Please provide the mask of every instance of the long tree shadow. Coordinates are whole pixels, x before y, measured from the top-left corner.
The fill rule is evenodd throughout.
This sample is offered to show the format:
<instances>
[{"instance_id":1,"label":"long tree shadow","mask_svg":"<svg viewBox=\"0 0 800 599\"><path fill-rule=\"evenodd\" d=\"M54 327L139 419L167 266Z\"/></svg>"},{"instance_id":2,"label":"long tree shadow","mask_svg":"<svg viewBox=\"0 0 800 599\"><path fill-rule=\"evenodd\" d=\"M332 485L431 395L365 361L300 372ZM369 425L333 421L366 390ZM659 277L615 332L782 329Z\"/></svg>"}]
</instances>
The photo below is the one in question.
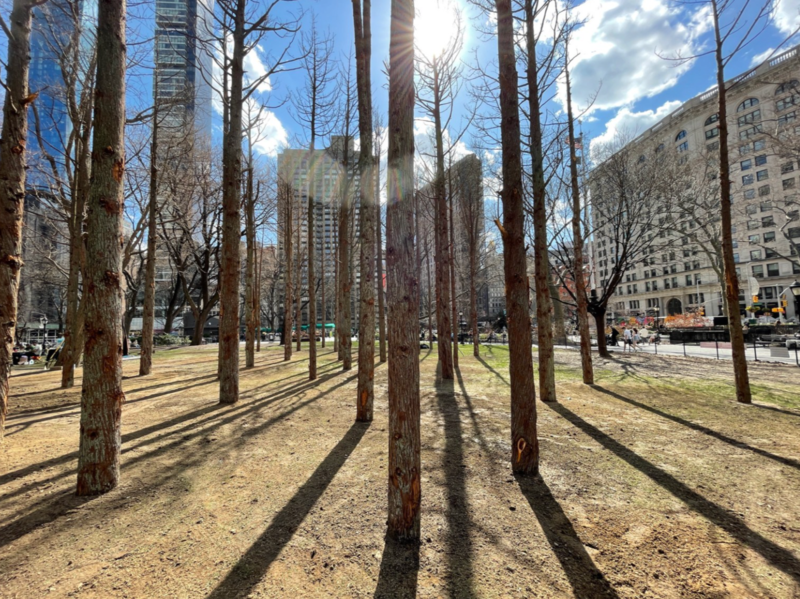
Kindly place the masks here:
<instances>
[{"instance_id":1,"label":"long tree shadow","mask_svg":"<svg viewBox=\"0 0 800 599\"><path fill-rule=\"evenodd\" d=\"M209 598L226 599L233 596L246 596L256 587L280 552L289 542L308 514L327 488L369 428L369 423L354 423L342 439L284 507L274 518L268 527L214 590L210 593Z\"/></svg>"},{"instance_id":2,"label":"long tree shadow","mask_svg":"<svg viewBox=\"0 0 800 599\"><path fill-rule=\"evenodd\" d=\"M385 538L385 543L380 566L380 570L374 597L376 599L415 599L416 595L419 566L419 556L420 546L418 541L400 541L387 534Z\"/></svg>"},{"instance_id":3,"label":"long tree shadow","mask_svg":"<svg viewBox=\"0 0 800 599\"><path fill-rule=\"evenodd\" d=\"M675 497L683 502L691 509L725 531L740 542L754 550L775 567L792 577L796 581L800 582L800 560L792 552L768 539L750 528L741 520L723 508L704 497L674 477L637 454L560 404L544 404L630 465L637 469Z\"/></svg>"},{"instance_id":4,"label":"long tree shadow","mask_svg":"<svg viewBox=\"0 0 800 599\"><path fill-rule=\"evenodd\" d=\"M540 475L535 477L515 475L521 490L528 501L542 528L549 543L572 587L576 597L599 598L616 598L618 595L600 570L596 567L570 521Z\"/></svg>"},{"instance_id":5,"label":"long tree shadow","mask_svg":"<svg viewBox=\"0 0 800 599\"><path fill-rule=\"evenodd\" d=\"M482 356L478 356L477 359L485 368L489 370L497 376L506 386L510 386L509 381L505 378L495 369L491 366L484 360Z\"/></svg>"},{"instance_id":6,"label":"long tree shadow","mask_svg":"<svg viewBox=\"0 0 800 599\"><path fill-rule=\"evenodd\" d=\"M219 410L219 414L199 423L192 423L181 429L193 431L166 444L129 459L123 459L121 467L124 472L139 463L178 448L193 440L209 433L218 431L220 427L229 424L286 396L285 392L264 400L255 402L247 408L232 414L218 405L205 408ZM0 547L22 537L38 527L55 521L66 513L72 506L65 508L58 500L64 491L59 491L45 497L27 508L36 508L23 516L0 527ZM311 398L295 404L261 424L250 428L235 439L236 443L242 443L244 438L265 430L306 406L317 401L334 390L356 379L358 375L353 375ZM168 481L174 473L198 463L201 459L198 453L193 452L176 467L165 469L161 474L162 481ZM72 469L60 473L44 481L38 481L37 485L53 482L74 473ZM136 446L123 449L123 456L139 447L152 443L156 439L147 441ZM4 495L3 499L26 492L28 488L23 487L17 491ZM158 484L148 481L148 488L156 488ZM171 431L167 436L175 436L179 431ZM228 415L219 421L215 420L224 413Z\"/></svg>"},{"instance_id":7,"label":"long tree shadow","mask_svg":"<svg viewBox=\"0 0 800 599\"><path fill-rule=\"evenodd\" d=\"M624 402L662 417L729 444L737 448L747 450L785 465L798 469L800 469L800 462L793 459L777 455L762 449L755 447L711 429L660 410L656 408L629 398L598 385L593 385L594 388L603 393L611 396Z\"/></svg>"},{"instance_id":8,"label":"long tree shadow","mask_svg":"<svg viewBox=\"0 0 800 599\"><path fill-rule=\"evenodd\" d=\"M777 412L782 414L789 415L800 418L800 412L789 410L783 409L775 406L767 405L760 403L754 403L750 405L760 409L764 409Z\"/></svg>"},{"instance_id":9,"label":"long tree shadow","mask_svg":"<svg viewBox=\"0 0 800 599\"><path fill-rule=\"evenodd\" d=\"M438 408L444 420L445 447L443 456L447 498L447 557L449 566L448 591L450 597L474 597L472 563L473 546L471 539L471 522L468 503L462 430L459 408L454 392L454 380L437 380L436 391Z\"/></svg>"}]
</instances>

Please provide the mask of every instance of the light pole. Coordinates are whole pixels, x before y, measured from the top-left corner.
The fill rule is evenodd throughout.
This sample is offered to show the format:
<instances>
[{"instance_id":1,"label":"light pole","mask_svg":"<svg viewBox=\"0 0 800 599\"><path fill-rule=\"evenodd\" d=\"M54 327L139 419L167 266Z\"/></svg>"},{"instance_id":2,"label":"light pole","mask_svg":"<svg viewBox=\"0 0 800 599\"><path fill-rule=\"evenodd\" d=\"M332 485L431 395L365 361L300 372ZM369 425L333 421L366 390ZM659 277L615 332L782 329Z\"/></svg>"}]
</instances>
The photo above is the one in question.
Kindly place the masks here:
<instances>
[{"instance_id":1,"label":"light pole","mask_svg":"<svg viewBox=\"0 0 800 599\"><path fill-rule=\"evenodd\" d=\"M795 303L795 317L800 323L800 282L794 281L788 288L792 293Z\"/></svg>"}]
</instances>

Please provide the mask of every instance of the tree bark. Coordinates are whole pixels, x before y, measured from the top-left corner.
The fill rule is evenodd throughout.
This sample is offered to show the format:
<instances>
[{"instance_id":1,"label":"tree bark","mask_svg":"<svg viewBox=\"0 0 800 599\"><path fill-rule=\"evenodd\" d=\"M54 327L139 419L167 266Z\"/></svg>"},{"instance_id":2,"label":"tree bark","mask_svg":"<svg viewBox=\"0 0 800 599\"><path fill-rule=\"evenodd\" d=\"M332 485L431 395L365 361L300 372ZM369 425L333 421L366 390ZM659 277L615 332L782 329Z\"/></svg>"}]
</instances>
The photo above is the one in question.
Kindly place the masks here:
<instances>
[{"instance_id":1,"label":"tree bark","mask_svg":"<svg viewBox=\"0 0 800 599\"><path fill-rule=\"evenodd\" d=\"M601 357L609 358L610 356L607 347L605 332L606 309L604 305L599 305L590 313L594 316L598 335L598 352Z\"/></svg>"},{"instance_id":2,"label":"tree bark","mask_svg":"<svg viewBox=\"0 0 800 599\"><path fill-rule=\"evenodd\" d=\"M726 284L726 299L729 310L728 320L732 353L732 359L736 388L737 401L746 404L752 403L752 399L746 357L744 339L739 308L739 287L733 254L730 169L729 159L727 110L723 52L719 20L718 5L716 0L711 0L715 39L715 53L717 72L719 123L720 198L722 250Z\"/></svg>"},{"instance_id":3,"label":"tree bark","mask_svg":"<svg viewBox=\"0 0 800 599\"><path fill-rule=\"evenodd\" d=\"M546 196L542 149L542 133L540 119L539 89L534 34L534 21L533 0L525 0L526 42L528 57L527 67L528 93L530 119L532 184L534 207L533 211L535 278L540 398L545 402L556 401L553 338L551 319L552 305L549 282L551 278L548 249L547 232Z\"/></svg>"},{"instance_id":4,"label":"tree bark","mask_svg":"<svg viewBox=\"0 0 800 599\"><path fill-rule=\"evenodd\" d=\"M293 271L293 196L292 188L288 182L279 181L279 204L283 204L284 215L283 222L284 229L285 265L284 323L283 329L284 347L284 362L292 359L292 333L293 321L292 317L293 303L293 283L292 279Z\"/></svg>"},{"instance_id":5,"label":"tree bark","mask_svg":"<svg viewBox=\"0 0 800 599\"><path fill-rule=\"evenodd\" d=\"M575 143L574 121L572 109L571 88L569 67L568 40L565 44L566 64L565 70L568 126L568 138L570 150L570 175L572 207L573 269L573 277L575 288L578 326L580 337L580 348L583 383L589 385L594 383L587 305L586 281L583 272L583 236L582 215ZM601 335L605 341L604 328L598 328L598 339Z\"/></svg>"},{"instance_id":6,"label":"tree bark","mask_svg":"<svg viewBox=\"0 0 800 599\"><path fill-rule=\"evenodd\" d=\"M315 253L316 249L315 236L315 209L314 184L312 179L312 190L308 195L307 236L308 266L307 272L308 282L309 348L309 380L315 380L317 377L317 362L316 329L317 318L316 309Z\"/></svg>"},{"instance_id":7,"label":"tree bark","mask_svg":"<svg viewBox=\"0 0 800 599\"><path fill-rule=\"evenodd\" d=\"M302 207L300 199L298 196L297 217L297 235L296 239L297 257L295 264L296 268L295 273L296 288L295 299L295 325L297 332L296 347L296 351L300 352L302 348L302 267L301 236ZM310 288L310 282L306 285Z\"/></svg>"},{"instance_id":8,"label":"tree bark","mask_svg":"<svg viewBox=\"0 0 800 599\"><path fill-rule=\"evenodd\" d=\"M145 290L143 309L142 334L139 375L144 376L151 374L154 349L155 288L156 258L158 186L158 131L159 127L158 118L158 91L154 92L153 125L150 154L150 168L148 216L148 236L144 286Z\"/></svg>"},{"instance_id":9,"label":"tree bark","mask_svg":"<svg viewBox=\"0 0 800 599\"><path fill-rule=\"evenodd\" d=\"M339 347L339 358L342 362L343 371L351 371L352 365L351 331L352 329L351 298L352 281L351 266L350 222L352 219L352 213L350 193L350 186L347 182L344 186L345 190L340 205L338 231L339 239L338 308L340 321L337 325L337 332ZM346 178L350 177L349 161L345 157L344 174ZM349 140L347 136L344 143L349 146Z\"/></svg>"},{"instance_id":10,"label":"tree bark","mask_svg":"<svg viewBox=\"0 0 800 599\"><path fill-rule=\"evenodd\" d=\"M363 15L361 0L353 0L353 10L357 75L360 144L359 164L360 176L360 291L357 405L356 422L371 422L373 418L374 390L375 301L375 230L376 224L374 187L372 183L374 174L371 81L371 0L363 0Z\"/></svg>"},{"instance_id":11,"label":"tree bark","mask_svg":"<svg viewBox=\"0 0 800 599\"><path fill-rule=\"evenodd\" d=\"M509 343L511 400L511 463L513 472L521 474L538 474L539 451L536 424L536 412L531 343L531 329L528 308L529 302L522 191L522 169L516 59L514 48L514 28L511 0L496 0L500 96L499 101L503 126L501 130L503 187L501 194L503 209L503 226L501 231L504 245L504 266Z\"/></svg>"},{"instance_id":12,"label":"tree bark","mask_svg":"<svg viewBox=\"0 0 800 599\"><path fill-rule=\"evenodd\" d=\"M233 26L233 48L230 63L230 91L228 101L228 128L224 131L223 148L223 207L220 276L219 357L220 404L236 404L239 398L239 301L241 217L240 211L241 199L243 76L243 61L245 49L245 10L246 0L237 0Z\"/></svg>"},{"instance_id":13,"label":"tree bark","mask_svg":"<svg viewBox=\"0 0 800 599\"><path fill-rule=\"evenodd\" d=\"M245 201L246 262L245 267L245 299L244 303L246 336L245 345L245 358L246 368L253 368L255 364L256 315L254 307L256 262L255 209L255 199L253 181L253 171L254 165L252 147L252 140L248 129L248 148Z\"/></svg>"},{"instance_id":14,"label":"tree bark","mask_svg":"<svg viewBox=\"0 0 800 599\"><path fill-rule=\"evenodd\" d=\"M387 358L386 347L386 325L384 279L382 229L381 215L380 194L380 154L378 153L374 161L376 186L375 193L375 205L377 215L376 222L376 240L377 283L378 305L379 351L379 359L381 363L386 362ZM416 272L420 272L419 265Z\"/></svg>"},{"instance_id":15,"label":"tree bark","mask_svg":"<svg viewBox=\"0 0 800 599\"><path fill-rule=\"evenodd\" d=\"M124 396L122 388L123 308L121 245L123 219L125 154L124 133L125 120L126 20L126 1L103 2L98 5L97 24L97 69L95 95L92 165L92 181L88 200L87 237L87 255L85 273L85 356L83 374L77 483L77 495L84 496L103 494L118 485L121 442L121 413Z\"/></svg>"},{"instance_id":16,"label":"tree bark","mask_svg":"<svg viewBox=\"0 0 800 599\"><path fill-rule=\"evenodd\" d=\"M337 217L333 223L334 242L333 246L336 250L334 257L334 323L333 346L333 350L337 357L337 362L342 360L339 342L340 314L339 294L340 290L339 283L339 263L341 255L339 247L338 222L339 218L339 210L337 210Z\"/></svg>"},{"instance_id":17,"label":"tree bark","mask_svg":"<svg viewBox=\"0 0 800 599\"><path fill-rule=\"evenodd\" d=\"M448 256L450 265L449 273L450 277L451 319L453 334L453 341L452 345L453 357L453 365L456 370L459 366L458 337L460 330L456 294L455 250L454 231L454 196L452 186L452 173L448 170L449 222Z\"/></svg>"},{"instance_id":18,"label":"tree bark","mask_svg":"<svg viewBox=\"0 0 800 599\"><path fill-rule=\"evenodd\" d=\"M417 338L419 310L418 283L414 257L413 197L414 193L414 4L413 0L392 0L389 70L389 108L388 189L387 228L388 328L390 358L388 362L389 442L388 473L388 535L393 538L418 541L420 532L421 485L420 434L419 344Z\"/></svg>"},{"instance_id":19,"label":"tree bark","mask_svg":"<svg viewBox=\"0 0 800 599\"><path fill-rule=\"evenodd\" d=\"M480 345L478 325L477 300L477 253L478 249L474 243L470 245L469 252L470 286L470 321L473 339L473 354L476 358L480 356L479 344ZM475 223L470 223L471 226Z\"/></svg>"},{"instance_id":20,"label":"tree bark","mask_svg":"<svg viewBox=\"0 0 800 599\"><path fill-rule=\"evenodd\" d=\"M2 135L0 142L0 189L2 208L0 215L0 335L2 339L0 346L0 441L3 437L5 421L8 409L9 380L17 321L19 280L22 264L22 234L24 213L26 170L26 146L28 130L27 108L36 96L29 96L28 81L30 58L31 13L35 2L28 0L14 0L10 20L11 36L8 40L8 54L6 88L3 112Z\"/></svg>"}]
</instances>

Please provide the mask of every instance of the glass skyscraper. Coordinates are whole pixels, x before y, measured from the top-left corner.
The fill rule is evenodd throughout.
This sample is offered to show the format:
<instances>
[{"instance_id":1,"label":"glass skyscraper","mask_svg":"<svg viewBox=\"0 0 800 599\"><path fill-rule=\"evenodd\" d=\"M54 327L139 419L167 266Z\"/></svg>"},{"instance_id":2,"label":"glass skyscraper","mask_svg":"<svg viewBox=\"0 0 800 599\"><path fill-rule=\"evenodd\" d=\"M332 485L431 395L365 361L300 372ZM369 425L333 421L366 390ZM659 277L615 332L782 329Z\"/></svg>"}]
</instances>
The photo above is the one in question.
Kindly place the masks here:
<instances>
[{"instance_id":1,"label":"glass skyscraper","mask_svg":"<svg viewBox=\"0 0 800 599\"><path fill-rule=\"evenodd\" d=\"M183 133L187 127L193 127L197 136L203 139L210 139L212 102L210 80L211 76L210 59L203 43L210 41L212 0L156 0L156 35L154 89L156 100L167 101L177 99L174 103L169 105L167 116L162 123L167 130L179 130Z\"/></svg>"}]
</instances>

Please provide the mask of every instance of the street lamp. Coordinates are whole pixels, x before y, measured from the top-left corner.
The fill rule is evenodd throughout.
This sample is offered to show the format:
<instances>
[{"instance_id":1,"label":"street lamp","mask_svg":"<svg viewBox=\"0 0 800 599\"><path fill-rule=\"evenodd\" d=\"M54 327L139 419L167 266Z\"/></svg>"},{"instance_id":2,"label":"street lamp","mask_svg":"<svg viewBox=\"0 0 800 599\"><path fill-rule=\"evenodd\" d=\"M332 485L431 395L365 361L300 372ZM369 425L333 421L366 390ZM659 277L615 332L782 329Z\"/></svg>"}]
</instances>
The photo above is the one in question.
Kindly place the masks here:
<instances>
[{"instance_id":1,"label":"street lamp","mask_svg":"<svg viewBox=\"0 0 800 599\"><path fill-rule=\"evenodd\" d=\"M787 288L791 291L795 301L795 317L800 323L800 282L795 281Z\"/></svg>"}]
</instances>

